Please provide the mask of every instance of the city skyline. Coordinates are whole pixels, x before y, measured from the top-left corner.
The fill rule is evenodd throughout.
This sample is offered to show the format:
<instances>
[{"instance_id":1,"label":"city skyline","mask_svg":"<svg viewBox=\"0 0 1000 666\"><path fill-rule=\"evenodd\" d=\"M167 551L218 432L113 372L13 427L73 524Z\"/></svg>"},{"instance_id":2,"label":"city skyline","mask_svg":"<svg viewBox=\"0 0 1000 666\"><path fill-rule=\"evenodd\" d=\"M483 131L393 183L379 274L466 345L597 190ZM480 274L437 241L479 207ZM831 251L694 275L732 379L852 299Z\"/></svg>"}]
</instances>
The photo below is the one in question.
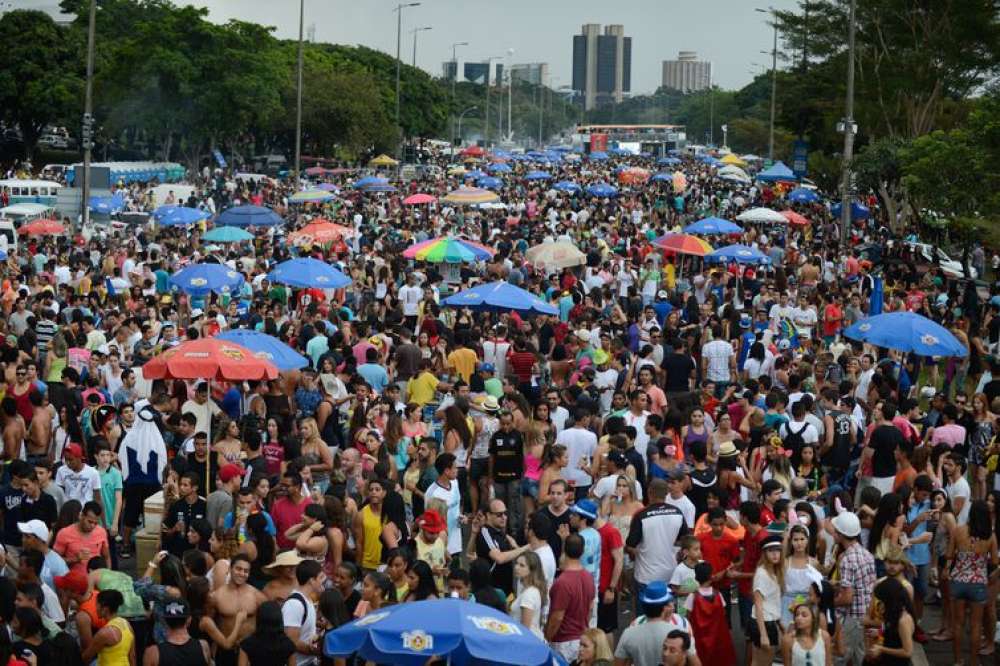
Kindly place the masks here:
<instances>
[{"instance_id":1,"label":"city skyline","mask_svg":"<svg viewBox=\"0 0 1000 666\"><path fill-rule=\"evenodd\" d=\"M509 47L516 51L505 64L548 62L552 87L570 86L572 76L572 38L585 23L621 24L632 39L631 95L653 93L662 79L662 62L675 57L678 51L697 51L700 58L713 63L713 80L722 88L731 89L745 86L769 59L759 51L771 51L772 30L766 16L755 12L755 7L773 6L777 9L797 9L797 0L774 0L769 3L746 3L729 0L707 0L680 8L669 3L640 2L638 7L613 5L592 0L542 3L512 0L501 4L452 0L423 0L421 6L403 10L402 56L405 63L410 64L412 43L409 30L419 25L434 28L419 37L417 65L432 76L441 76L441 63L452 58L451 43L468 40L469 46L459 48L459 61L482 61L491 56L505 56ZM375 0L350 6L346 3L306 0L306 33L314 25L315 40L345 44L359 44L396 56L395 1ZM293 40L298 34L298 2L279 4L265 0L193 0L175 3L207 8L211 21L245 20L275 27L276 37ZM58 0L12 0L13 8L58 11Z\"/></svg>"}]
</instances>

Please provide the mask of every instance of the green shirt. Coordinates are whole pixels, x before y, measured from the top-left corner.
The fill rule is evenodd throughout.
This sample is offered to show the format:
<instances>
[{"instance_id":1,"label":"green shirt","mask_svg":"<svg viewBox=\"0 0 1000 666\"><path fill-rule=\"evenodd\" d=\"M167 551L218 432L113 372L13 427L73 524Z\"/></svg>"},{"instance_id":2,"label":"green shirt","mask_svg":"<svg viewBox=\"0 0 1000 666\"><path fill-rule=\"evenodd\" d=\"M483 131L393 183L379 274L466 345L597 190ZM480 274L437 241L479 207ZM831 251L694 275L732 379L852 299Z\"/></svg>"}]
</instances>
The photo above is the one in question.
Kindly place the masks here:
<instances>
[{"instance_id":1,"label":"green shirt","mask_svg":"<svg viewBox=\"0 0 1000 666\"><path fill-rule=\"evenodd\" d=\"M116 467L110 467L104 471L98 470L101 482L101 495L104 506L104 510L102 513L102 525L106 528L110 528L115 516L116 502L115 492L123 490L123 478L121 473Z\"/></svg>"}]
</instances>

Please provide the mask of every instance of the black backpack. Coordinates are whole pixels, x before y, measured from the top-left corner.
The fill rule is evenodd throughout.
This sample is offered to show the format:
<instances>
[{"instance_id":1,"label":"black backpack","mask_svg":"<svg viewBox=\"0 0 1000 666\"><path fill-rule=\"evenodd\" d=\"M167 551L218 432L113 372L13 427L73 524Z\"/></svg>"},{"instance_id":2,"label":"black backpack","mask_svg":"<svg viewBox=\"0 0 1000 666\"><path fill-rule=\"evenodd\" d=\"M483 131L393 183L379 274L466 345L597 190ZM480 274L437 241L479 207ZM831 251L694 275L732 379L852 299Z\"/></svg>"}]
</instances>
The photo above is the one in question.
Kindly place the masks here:
<instances>
[{"instance_id":1,"label":"black backpack","mask_svg":"<svg viewBox=\"0 0 1000 666\"><path fill-rule=\"evenodd\" d=\"M810 426L808 422L803 423L800 429L796 431L792 429L793 422L789 421L785 425L787 433L783 441L784 448L791 450L797 454L806 443L801 434Z\"/></svg>"}]
</instances>

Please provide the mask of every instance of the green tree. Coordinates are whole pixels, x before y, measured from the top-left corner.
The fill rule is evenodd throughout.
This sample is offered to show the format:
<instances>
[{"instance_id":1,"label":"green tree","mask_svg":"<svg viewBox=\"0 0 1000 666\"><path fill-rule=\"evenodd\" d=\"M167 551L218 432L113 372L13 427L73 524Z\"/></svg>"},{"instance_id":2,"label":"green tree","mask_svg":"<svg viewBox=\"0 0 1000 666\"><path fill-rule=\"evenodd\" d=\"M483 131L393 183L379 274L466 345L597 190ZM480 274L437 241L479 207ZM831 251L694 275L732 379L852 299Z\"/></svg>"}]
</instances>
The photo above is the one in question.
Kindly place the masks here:
<instances>
[{"instance_id":1,"label":"green tree","mask_svg":"<svg viewBox=\"0 0 1000 666\"><path fill-rule=\"evenodd\" d=\"M903 186L903 176L901 155L911 143L899 137L885 137L872 142L861 150L852 162L852 170L855 175L857 187L862 191L870 190L876 192L882 204L889 226L894 229L905 227L909 212L906 197L906 190ZM903 216L898 215L902 211Z\"/></svg>"},{"instance_id":2,"label":"green tree","mask_svg":"<svg viewBox=\"0 0 1000 666\"><path fill-rule=\"evenodd\" d=\"M0 115L6 123L17 124L21 131L25 148L25 158L33 155L42 132L46 125L59 123L69 125L78 125L83 109L82 99L83 87L82 71L68 29L58 26L45 12L16 10L4 14L0 20L0 42L5 44L4 56L0 61Z\"/></svg>"}]
</instances>

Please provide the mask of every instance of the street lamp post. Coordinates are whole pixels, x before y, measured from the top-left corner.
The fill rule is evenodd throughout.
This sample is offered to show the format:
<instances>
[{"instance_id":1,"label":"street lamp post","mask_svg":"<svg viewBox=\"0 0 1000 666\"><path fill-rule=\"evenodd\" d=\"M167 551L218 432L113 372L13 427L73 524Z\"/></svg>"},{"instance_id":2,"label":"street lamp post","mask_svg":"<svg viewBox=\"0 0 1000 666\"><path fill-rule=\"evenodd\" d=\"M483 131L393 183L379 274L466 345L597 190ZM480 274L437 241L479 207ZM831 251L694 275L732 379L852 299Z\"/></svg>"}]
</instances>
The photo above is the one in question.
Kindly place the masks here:
<instances>
[{"instance_id":1,"label":"street lamp post","mask_svg":"<svg viewBox=\"0 0 1000 666\"><path fill-rule=\"evenodd\" d=\"M511 57L514 53L514 48L508 48L505 68L508 85L507 133L507 142L511 141L513 136L512 119L512 92L513 78L511 64Z\"/></svg>"},{"instance_id":2,"label":"street lamp post","mask_svg":"<svg viewBox=\"0 0 1000 666\"><path fill-rule=\"evenodd\" d=\"M479 108L477 106L473 106L464 110L458 117L458 137L460 141L462 136L461 132L461 128L462 120L466 114Z\"/></svg>"},{"instance_id":3,"label":"street lamp post","mask_svg":"<svg viewBox=\"0 0 1000 666\"><path fill-rule=\"evenodd\" d=\"M487 149L489 145L489 121L490 99L490 72L492 68L493 61L501 59L501 56L491 56L486 59L487 63L487 68L485 78L486 95L484 125L484 142ZM502 113L499 109L498 114ZM502 96L502 88L501 93Z\"/></svg>"},{"instance_id":4,"label":"street lamp post","mask_svg":"<svg viewBox=\"0 0 1000 666\"><path fill-rule=\"evenodd\" d=\"M755 11L762 13L768 13L772 15L773 33L773 44L771 52L772 60L771 73L772 77L770 109L769 142L769 149L768 156L769 160L773 162L774 158L774 138L776 106L776 65L778 29L776 20L774 18L774 12L773 8L763 9L757 8Z\"/></svg>"},{"instance_id":5,"label":"street lamp post","mask_svg":"<svg viewBox=\"0 0 1000 666\"><path fill-rule=\"evenodd\" d=\"M413 35L413 43L412 66L416 68L417 40L417 35L419 32L431 30L433 26L426 26L424 27L415 28L410 31Z\"/></svg>"},{"instance_id":6,"label":"street lamp post","mask_svg":"<svg viewBox=\"0 0 1000 666\"><path fill-rule=\"evenodd\" d=\"M457 42L452 44L453 56L452 62L454 67L451 85L451 98L449 106L449 114L452 119L452 134L451 132L454 147L455 132L454 107L455 99L456 85L458 74L457 47L462 46L466 46L469 44L466 40L462 42Z\"/></svg>"},{"instance_id":7,"label":"street lamp post","mask_svg":"<svg viewBox=\"0 0 1000 666\"><path fill-rule=\"evenodd\" d=\"M844 138L844 145L842 169L841 198L841 243L846 244L848 237L851 218L851 163L853 155L854 136L856 131L853 115L854 111L855 46L856 12L856 0L851 0L849 12L848 27L848 53L846 107L846 112L843 124Z\"/></svg>"},{"instance_id":8,"label":"street lamp post","mask_svg":"<svg viewBox=\"0 0 1000 666\"><path fill-rule=\"evenodd\" d=\"M90 0L89 13L87 52L85 94L85 105L82 123L82 133L84 153L82 216L83 224L87 225L89 221L89 204L91 185L91 167L93 143L93 121L92 110L93 102L92 95L94 71L96 26L96 0Z\"/></svg>"},{"instance_id":9,"label":"street lamp post","mask_svg":"<svg viewBox=\"0 0 1000 666\"><path fill-rule=\"evenodd\" d=\"M304 0L300 0L300 16L297 61L297 82L295 156L294 169L293 186L296 191L299 189L300 178L301 140L302 112L303 61L303 53L304 45L303 40L304 18Z\"/></svg>"},{"instance_id":10,"label":"street lamp post","mask_svg":"<svg viewBox=\"0 0 1000 666\"><path fill-rule=\"evenodd\" d=\"M395 109L395 117L398 135L401 140L402 132L400 121L400 87L401 65L401 25L402 9L406 8L419 6L421 2L399 3L394 11L397 13L397 49L396 56L397 64L396 68L395 91L396 102ZM401 141L399 141L399 146L401 150Z\"/></svg>"}]
</instances>

